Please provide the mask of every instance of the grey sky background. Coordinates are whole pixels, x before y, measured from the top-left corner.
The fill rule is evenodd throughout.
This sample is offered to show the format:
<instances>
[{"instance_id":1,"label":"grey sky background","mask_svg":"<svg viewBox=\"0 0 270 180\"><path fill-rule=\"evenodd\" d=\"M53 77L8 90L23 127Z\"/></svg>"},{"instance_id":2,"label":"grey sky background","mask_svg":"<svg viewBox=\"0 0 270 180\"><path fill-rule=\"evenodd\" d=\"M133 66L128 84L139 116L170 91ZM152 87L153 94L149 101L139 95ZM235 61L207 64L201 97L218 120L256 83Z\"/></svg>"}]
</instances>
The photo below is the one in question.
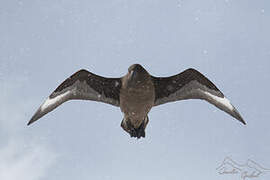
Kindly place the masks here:
<instances>
[{"instance_id":1,"label":"grey sky background","mask_svg":"<svg viewBox=\"0 0 270 180\"><path fill-rule=\"evenodd\" d=\"M134 1L122 0L107 1L103 0L88 1L58 0L0 0L0 180L7 180L49 180L128 179L154 180L204 179L215 180L240 179L239 176L219 175L216 169L227 156L240 163L245 163L247 159L251 159L270 169L270 123L269 119L270 45L270 0L207 0L203 1L189 0L138 0ZM154 76L168 76L176 74L190 67L196 68L218 86L242 115L248 125L244 126L230 116L203 101L197 100L182 101L159 106L152 109L149 115L150 122L146 130L146 139L132 139L120 127L122 116L120 109L106 104L87 101L71 101L64 104L29 127L26 124L42 102L61 82L79 69L84 68L96 74L108 77L119 77L124 75L130 65L139 62ZM263 174L259 179L269 179L269 174Z\"/></svg>"}]
</instances>

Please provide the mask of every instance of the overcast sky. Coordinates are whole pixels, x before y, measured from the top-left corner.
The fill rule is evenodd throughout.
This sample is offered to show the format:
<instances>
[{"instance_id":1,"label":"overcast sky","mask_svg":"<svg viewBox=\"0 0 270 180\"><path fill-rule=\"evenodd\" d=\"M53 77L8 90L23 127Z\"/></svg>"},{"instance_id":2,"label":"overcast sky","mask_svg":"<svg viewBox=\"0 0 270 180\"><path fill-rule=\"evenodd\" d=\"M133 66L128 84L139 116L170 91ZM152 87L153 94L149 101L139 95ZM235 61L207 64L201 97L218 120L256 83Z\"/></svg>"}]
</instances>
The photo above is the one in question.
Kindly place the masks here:
<instances>
[{"instance_id":1,"label":"overcast sky","mask_svg":"<svg viewBox=\"0 0 270 180\"><path fill-rule=\"evenodd\" d=\"M265 167L270 169L270 113L269 109L270 55L270 0L206 0L202 1L190 0L114 0L110 1L100 0L45 0L0 0L0 180L72 180L76 179L85 180L94 179L139 180L177 180L182 179L197 180L202 179L215 180L240 179L240 175L219 175L216 169L226 156L243 165L249 158ZM43 101L62 81L81 68L87 69L93 73L108 77L119 77L127 73L127 68L133 63L140 63L154 76L170 76L192 67L206 75L227 97L239 111L247 123L246 127L230 116L204 101L194 100L175 102L153 108L149 114L150 121L146 130L146 137L138 140L131 137L119 127L123 117L120 109L106 104L87 101L71 101L64 104L29 127L25 125ZM270 178L270 172L259 176L258 180Z\"/></svg>"}]
</instances>

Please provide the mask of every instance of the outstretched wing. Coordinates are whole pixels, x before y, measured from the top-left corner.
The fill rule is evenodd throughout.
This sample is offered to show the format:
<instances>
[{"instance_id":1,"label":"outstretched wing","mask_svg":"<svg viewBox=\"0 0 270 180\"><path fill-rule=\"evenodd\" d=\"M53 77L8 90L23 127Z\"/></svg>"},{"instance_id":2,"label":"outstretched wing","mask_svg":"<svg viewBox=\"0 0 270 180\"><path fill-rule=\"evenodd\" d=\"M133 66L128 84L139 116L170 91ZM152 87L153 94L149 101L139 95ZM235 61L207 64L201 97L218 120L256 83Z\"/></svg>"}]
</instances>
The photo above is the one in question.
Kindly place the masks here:
<instances>
[{"instance_id":1,"label":"outstretched wing","mask_svg":"<svg viewBox=\"0 0 270 180\"><path fill-rule=\"evenodd\" d=\"M180 100L193 99L200 99L205 100L214 105L220 109L226 112L238 120L245 124L245 122L237 110L223 94L214 84L198 71L194 69L188 69L178 74L170 77L152 77L154 83L156 96L155 99L155 106L166 103Z\"/></svg>"},{"instance_id":2,"label":"outstretched wing","mask_svg":"<svg viewBox=\"0 0 270 180\"><path fill-rule=\"evenodd\" d=\"M62 83L56 89L46 100L39 108L31 119L28 124L29 125L54 109L63 103L69 100L77 99L84 100L90 100L102 102L110 104L115 106L119 106L119 94L121 86L121 78L107 78L99 76L85 70L80 70L67 79Z\"/></svg>"}]
</instances>

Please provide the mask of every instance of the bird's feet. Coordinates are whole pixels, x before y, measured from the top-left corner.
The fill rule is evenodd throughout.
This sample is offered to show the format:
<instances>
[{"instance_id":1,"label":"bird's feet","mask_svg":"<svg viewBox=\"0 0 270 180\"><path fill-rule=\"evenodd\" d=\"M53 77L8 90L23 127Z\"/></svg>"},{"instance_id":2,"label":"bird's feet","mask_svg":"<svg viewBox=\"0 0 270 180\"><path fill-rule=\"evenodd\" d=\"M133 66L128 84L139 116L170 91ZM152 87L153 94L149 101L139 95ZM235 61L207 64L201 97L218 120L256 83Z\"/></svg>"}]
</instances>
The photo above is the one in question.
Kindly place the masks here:
<instances>
[{"instance_id":1,"label":"bird's feet","mask_svg":"<svg viewBox=\"0 0 270 180\"><path fill-rule=\"evenodd\" d=\"M134 126L128 121L123 120L121 124L121 126L125 131L129 133L131 137L134 137L138 139L142 137L145 137L145 123L142 123L138 128L134 128Z\"/></svg>"},{"instance_id":2,"label":"bird's feet","mask_svg":"<svg viewBox=\"0 0 270 180\"><path fill-rule=\"evenodd\" d=\"M142 137L146 137L145 136L144 124L143 123L139 126L140 127L136 129L132 127L130 130L130 133L129 133L131 137L134 137L138 139Z\"/></svg>"}]
</instances>

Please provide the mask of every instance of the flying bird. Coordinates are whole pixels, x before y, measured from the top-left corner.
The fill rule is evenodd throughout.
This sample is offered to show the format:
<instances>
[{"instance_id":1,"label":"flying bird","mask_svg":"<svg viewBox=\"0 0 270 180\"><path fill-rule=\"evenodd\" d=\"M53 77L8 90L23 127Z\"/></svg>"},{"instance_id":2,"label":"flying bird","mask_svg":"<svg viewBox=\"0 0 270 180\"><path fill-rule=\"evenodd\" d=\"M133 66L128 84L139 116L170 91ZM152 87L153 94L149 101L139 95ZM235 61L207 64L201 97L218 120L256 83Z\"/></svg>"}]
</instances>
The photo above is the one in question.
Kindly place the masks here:
<instances>
[{"instance_id":1,"label":"flying bird","mask_svg":"<svg viewBox=\"0 0 270 180\"><path fill-rule=\"evenodd\" d=\"M149 121L148 114L152 107L166 103L180 100L195 99L205 100L214 105L218 108L226 112L244 124L246 124L242 117L236 109L217 87L207 78L195 69L190 68L176 75L168 77L155 77L149 74L146 69L139 64L134 64L129 67L126 75L120 78L108 78L97 75L83 69L75 73L58 86L39 108L28 123L29 125L36 121L46 114L50 112L66 101L71 100L89 100L107 103L120 108L124 115L124 117L121 123L121 127L133 137L140 138L145 136L145 129Z\"/></svg>"}]
</instances>

